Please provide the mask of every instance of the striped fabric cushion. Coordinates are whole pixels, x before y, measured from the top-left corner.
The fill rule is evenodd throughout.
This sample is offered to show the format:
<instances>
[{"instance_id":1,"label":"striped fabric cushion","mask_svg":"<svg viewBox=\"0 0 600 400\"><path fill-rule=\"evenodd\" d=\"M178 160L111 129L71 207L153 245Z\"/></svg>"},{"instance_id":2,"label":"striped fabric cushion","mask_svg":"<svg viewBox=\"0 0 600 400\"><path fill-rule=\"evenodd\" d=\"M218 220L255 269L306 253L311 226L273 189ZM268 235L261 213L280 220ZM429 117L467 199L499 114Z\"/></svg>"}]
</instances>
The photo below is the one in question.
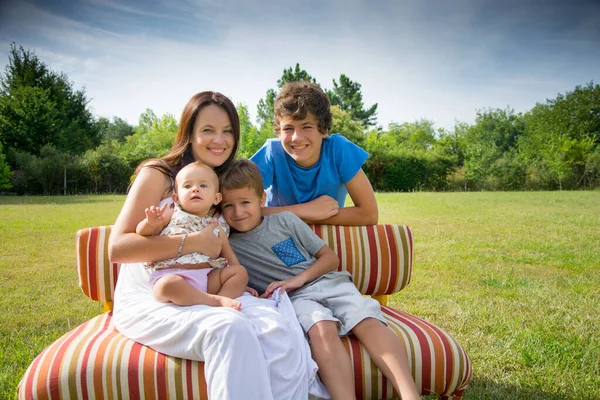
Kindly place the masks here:
<instances>
[{"instance_id":1,"label":"striped fabric cushion","mask_svg":"<svg viewBox=\"0 0 600 400\"><path fill-rule=\"evenodd\" d=\"M412 232L409 227L396 225L350 226L311 225L312 230L323 239L338 255L340 262L340 270L348 271L362 294L379 295L396 293L409 284L412 270L412 255L413 245ZM104 302L112 302L119 267L118 263L111 263L108 257L108 241L111 225L78 230L76 237L76 248L79 283L84 293L93 300Z\"/></svg>"},{"instance_id":2,"label":"striped fabric cushion","mask_svg":"<svg viewBox=\"0 0 600 400\"><path fill-rule=\"evenodd\" d=\"M104 302L112 302L119 268L119 264L110 262L108 255L108 242L112 226L101 226L90 228L80 229L76 235L76 261L78 272L79 284L83 292L92 300Z\"/></svg>"},{"instance_id":3,"label":"striped fabric cushion","mask_svg":"<svg viewBox=\"0 0 600 400\"><path fill-rule=\"evenodd\" d=\"M202 363L165 356L122 336L114 327L110 313L105 313L85 323L66 334L48 347L34 360L21 380L18 391L19 399L176 399L207 399L207 392ZM410 367L421 394L437 394L448 398L459 399L471 376L471 368L467 355L454 339L438 328L422 320L408 314L384 306L384 313L389 325L406 346ZM354 336L341 338L351 357L355 373L355 387L358 399L390 399L398 396Z\"/></svg>"},{"instance_id":4,"label":"striped fabric cushion","mask_svg":"<svg viewBox=\"0 0 600 400\"><path fill-rule=\"evenodd\" d=\"M392 294L398 292L409 284L412 271L412 256L413 246L412 231L408 226L390 225L354 226L310 225L313 231L325 241L334 251L340 260L339 270L348 271L352 276L354 282L361 293L367 295L377 295Z\"/></svg>"}]
</instances>

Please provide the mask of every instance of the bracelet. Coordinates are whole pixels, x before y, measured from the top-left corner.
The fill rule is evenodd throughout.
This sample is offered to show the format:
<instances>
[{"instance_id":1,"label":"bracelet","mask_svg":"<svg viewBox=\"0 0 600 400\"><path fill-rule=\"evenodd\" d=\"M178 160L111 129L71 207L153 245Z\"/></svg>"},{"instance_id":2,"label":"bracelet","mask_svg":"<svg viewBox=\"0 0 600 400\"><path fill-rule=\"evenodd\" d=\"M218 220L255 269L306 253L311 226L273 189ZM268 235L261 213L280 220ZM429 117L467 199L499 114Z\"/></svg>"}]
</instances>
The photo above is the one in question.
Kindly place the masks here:
<instances>
[{"instance_id":1,"label":"bracelet","mask_svg":"<svg viewBox=\"0 0 600 400\"><path fill-rule=\"evenodd\" d=\"M181 257L181 252L183 248L185 240L188 234L189 233L184 233L181 240L177 253L177 256L178 258Z\"/></svg>"}]
</instances>

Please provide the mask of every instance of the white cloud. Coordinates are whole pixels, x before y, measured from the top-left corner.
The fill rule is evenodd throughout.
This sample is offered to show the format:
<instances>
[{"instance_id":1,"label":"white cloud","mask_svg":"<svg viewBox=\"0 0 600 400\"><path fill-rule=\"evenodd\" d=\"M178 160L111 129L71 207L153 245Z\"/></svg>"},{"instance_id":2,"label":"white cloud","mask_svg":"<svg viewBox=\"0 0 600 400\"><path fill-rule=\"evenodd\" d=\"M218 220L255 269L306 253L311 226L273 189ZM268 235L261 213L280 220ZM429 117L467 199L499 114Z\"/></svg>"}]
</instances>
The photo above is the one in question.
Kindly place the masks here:
<instances>
[{"instance_id":1,"label":"white cloud","mask_svg":"<svg viewBox=\"0 0 600 400\"><path fill-rule=\"evenodd\" d=\"M541 101L598 77L598 70L590 65L590 61L600 61L600 55L589 53L590 45L584 43L575 48L566 45L551 49L543 59L527 58L527 49L520 48L511 35L515 22L505 18L485 24L478 20L480 11L472 2L434 3L341 1L321 2L318 9L296 2L244 2L203 0L176 2L163 1L150 10L145 3L86 0L84 10L97 12L96 23L85 23L46 11L30 3L17 3L0 21L0 62L7 62L6 51L13 40L27 48L34 48L39 57L52 68L66 72L77 87L85 86L95 113L100 116L119 116L134 124L145 109L152 108L158 116L168 112L178 117L186 101L199 90L217 90L248 106L252 116L256 114L256 105L268 88L274 88L284 68L293 67L298 62L327 89L343 73L362 85L365 106L379 103L379 123L385 127L392 121L402 122L425 118L433 120L438 127L452 128L455 119L472 123L477 108L510 106L521 112ZM562 57L565 50L587 55L587 65ZM119 17L138 18L135 25L114 25ZM586 34L579 32L576 37L580 41ZM528 20L525 14L519 21Z\"/></svg>"}]
</instances>

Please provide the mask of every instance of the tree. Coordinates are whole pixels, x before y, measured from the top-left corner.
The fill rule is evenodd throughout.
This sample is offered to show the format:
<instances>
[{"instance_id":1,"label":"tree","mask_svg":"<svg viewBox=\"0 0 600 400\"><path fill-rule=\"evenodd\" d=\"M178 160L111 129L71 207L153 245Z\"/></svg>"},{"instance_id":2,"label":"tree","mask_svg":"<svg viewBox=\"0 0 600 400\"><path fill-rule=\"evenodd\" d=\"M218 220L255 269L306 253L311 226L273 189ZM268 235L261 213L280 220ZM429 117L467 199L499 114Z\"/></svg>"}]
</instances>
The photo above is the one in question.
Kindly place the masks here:
<instances>
[{"instance_id":1,"label":"tree","mask_svg":"<svg viewBox=\"0 0 600 400\"><path fill-rule=\"evenodd\" d=\"M9 166L6 162L6 157L3 151L2 145L0 143L0 190L6 190L11 189L12 185L10 181L13 175L13 172L11 172Z\"/></svg>"},{"instance_id":2,"label":"tree","mask_svg":"<svg viewBox=\"0 0 600 400\"><path fill-rule=\"evenodd\" d=\"M79 154L99 144L99 138L92 114L87 107L88 102L83 89L75 90L65 74L52 71L31 51L12 43L9 55L9 62L5 68L5 72L0 78L0 142L7 148L12 148L38 155L44 145L49 144L61 152Z\"/></svg>"},{"instance_id":3,"label":"tree","mask_svg":"<svg viewBox=\"0 0 600 400\"><path fill-rule=\"evenodd\" d=\"M264 131L268 126L272 131L272 126L274 118L274 106L275 100L280 89L287 83L301 81L309 81L317 85L319 85L314 77L313 77L304 70L300 68L299 63L296 63L295 68L290 67L284 70L281 78L277 82L278 90L268 89L264 99L259 100L257 107L257 120L260 131Z\"/></svg>"},{"instance_id":4,"label":"tree","mask_svg":"<svg viewBox=\"0 0 600 400\"><path fill-rule=\"evenodd\" d=\"M376 103L367 109L364 108L360 84L351 80L346 75L340 74L339 85L334 78L333 83L333 90L328 90L328 94L332 105L337 105L341 110L349 112L353 119L360 121L366 126L374 126L376 123L377 110L378 104Z\"/></svg>"},{"instance_id":5,"label":"tree","mask_svg":"<svg viewBox=\"0 0 600 400\"><path fill-rule=\"evenodd\" d=\"M366 137L363 131L363 125L359 121L353 120L349 112L341 110L338 106L331 106L332 118L332 124L331 133L340 133L358 146L364 148L366 144Z\"/></svg>"},{"instance_id":6,"label":"tree","mask_svg":"<svg viewBox=\"0 0 600 400\"><path fill-rule=\"evenodd\" d=\"M118 142L124 142L126 137L132 135L135 129L124 120L118 117L113 117L112 121L105 117L101 117L96 121L96 125L100 136L104 142L115 140Z\"/></svg>"},{"instance_id":7,"label":"tree","mask_svg":"<svg viewBox=\"0 0 600 400\"><path fill-rule=\"evenodd\" d=\"M529 174L535 173L534 178L546 186L550 186L550 182L545 182L548 176L560 188L578 188L586 182L596 181L597 177L592 173L595 169L590 167L590 161L595 158L589 156L600 147L600 86L591 82L584 87L578 86L573 91L558 95L556 99L547 100L545 104L538 103L525 117L525 131L518 141L519 154L530 166Z\"/></svg>"}]
</instances>

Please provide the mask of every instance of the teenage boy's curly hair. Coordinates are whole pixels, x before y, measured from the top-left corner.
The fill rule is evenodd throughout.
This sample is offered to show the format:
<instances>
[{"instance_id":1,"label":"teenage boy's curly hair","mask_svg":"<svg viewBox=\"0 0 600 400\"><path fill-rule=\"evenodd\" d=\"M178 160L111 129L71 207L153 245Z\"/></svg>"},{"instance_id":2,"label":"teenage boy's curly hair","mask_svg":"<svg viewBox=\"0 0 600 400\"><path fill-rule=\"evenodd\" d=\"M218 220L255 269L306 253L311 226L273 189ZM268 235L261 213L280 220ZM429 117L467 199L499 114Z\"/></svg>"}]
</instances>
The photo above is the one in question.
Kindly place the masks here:
<instances>
[{"instance_id":1,"label":"teenage boy's curly hair","mask_svg":"<svg viewBox=\"0 0 600 400\"><path fill-rule=\"evenodd\" d=\"M310 82L300 81L285 84L276 99L274 106L274 125L276 133L280 133L280 125L281 119L290 117L297 121L306 118L308 111L315 115L318 121L318 130L322 133L329 133L332 123L332 115L330 109L330 101L328 95L318 86Z\"/></svg>"},{"instance_id":2,"label":"teenage boy's curly hair","mask_svg":"<svg viewBox=\"0 0 600 400\"><path fill-rule=\"evenodd\" d=\"M263 180L258 166L253 162L247 159L238 159L231 162L229 166L220 174L220 184L221 192L232 190L247 188L251 189L260 197L262 197L264 190Z\"/></svg>"}]
</instances>

